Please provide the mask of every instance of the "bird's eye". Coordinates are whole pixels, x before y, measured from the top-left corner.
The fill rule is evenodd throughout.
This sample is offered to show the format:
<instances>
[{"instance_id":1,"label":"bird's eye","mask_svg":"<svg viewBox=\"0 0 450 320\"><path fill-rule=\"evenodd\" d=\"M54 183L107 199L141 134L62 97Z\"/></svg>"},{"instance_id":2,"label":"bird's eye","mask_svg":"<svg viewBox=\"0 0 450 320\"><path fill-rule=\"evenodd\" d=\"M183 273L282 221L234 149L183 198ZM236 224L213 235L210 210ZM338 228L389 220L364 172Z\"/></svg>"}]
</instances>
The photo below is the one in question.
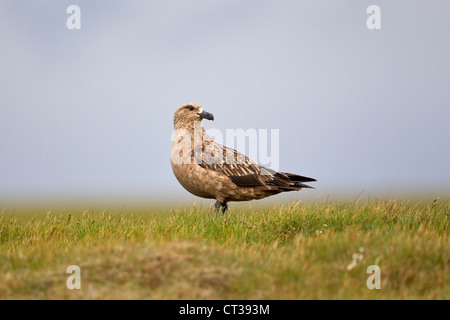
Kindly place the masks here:
<instances>
[{"instance_id":1,"label":"bird's eye","mask_svg":"<svg viewBox=\"0 0 450 320\"><path fill-rule=\"evenodd\" d=\"M194 107L192 106L188 106L188 109L191 111L195 110L194 109Z\"/></svg>"}]
</instances>

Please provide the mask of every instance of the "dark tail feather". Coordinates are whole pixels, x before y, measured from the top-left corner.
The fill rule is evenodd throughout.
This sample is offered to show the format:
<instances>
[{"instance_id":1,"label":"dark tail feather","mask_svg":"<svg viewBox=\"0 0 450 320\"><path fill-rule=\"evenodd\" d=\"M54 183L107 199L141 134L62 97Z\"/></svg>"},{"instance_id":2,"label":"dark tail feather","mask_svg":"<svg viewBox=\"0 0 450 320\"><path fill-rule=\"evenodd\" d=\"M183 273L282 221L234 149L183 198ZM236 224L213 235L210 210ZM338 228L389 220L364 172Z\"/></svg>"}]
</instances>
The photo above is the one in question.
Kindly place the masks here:
<instances>
[{"instance_id":1,"label":"dark tail feather","mask_svg":"<svg viewBox=\"0 0 450 320\"><path fill-rule=\"evenodd\" d=\"M288 173L283 173L293 182L314 182L318 180L311 178L294 174Z\"/></svg>"},{"instance_id":2,"label":"dark tail feather","mask_svg":"<svg viewBox=\"0 0 450 320\"><path fill-rule=\"evenodd\" d=\"M315 188L305 184L296 182L294 185L295 186L299 188L308 188L315 189Z\"/></svg>"},{"instance_id":3,"label":"dark tail feather","mask_svg":"<svg viewBox=\"0 0 450 320\"><path fill-rule=\"evenodd\" d=\"M310 188L314 189L314 188L302 182L312 182L316 181L315 179L297 175L288 173L276 173L274 176L274 180L270 183L275 186L282 191L295 191L300 190L304 188Z\"/></svg>"},{"instance_id":4,"label":"dark tail feather","mask_svg":"<svg viewBox=\"0 0 450 320\"><path fill-rule=\"evenodd\" d=\"M308 188L315 189L315 188L305 184L296 182L295 184L287 186L281 186L277 185L277 188L281 190L286 192L291 191L296 191L300 190L304 188Z\"/></svg>"}]
</instances>

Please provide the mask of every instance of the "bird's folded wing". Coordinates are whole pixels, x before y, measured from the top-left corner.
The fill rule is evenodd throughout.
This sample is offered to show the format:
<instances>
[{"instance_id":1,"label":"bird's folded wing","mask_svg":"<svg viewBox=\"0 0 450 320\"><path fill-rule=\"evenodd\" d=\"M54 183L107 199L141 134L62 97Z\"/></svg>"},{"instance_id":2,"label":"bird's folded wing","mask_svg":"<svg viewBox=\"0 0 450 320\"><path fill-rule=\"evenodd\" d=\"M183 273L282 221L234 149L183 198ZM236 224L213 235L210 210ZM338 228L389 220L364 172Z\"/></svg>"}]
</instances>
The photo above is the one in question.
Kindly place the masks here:
<instances>
[{"instance_id":1,"label":"bird's folded wing","mask_svg":"<svg viewBox=\"0 0 450 320\"><path fill-rule=\"evenodd\" d=\"M314 179L286 173L281 173L261 165L253 161L248 157L233 149L212 142L204 146L205 155L204 153L200 166L208 170L212 170L223 174L232 180L237 186L242 187L272 186L286 190L297 190L306 186L300 182L316 181Z\"/></svg>"},{"instance_id":2,"label":"bird's folded wing","mask_svg":"<svg viewBox=\"0 0 450 320\"><path fill-rule=\"evenodd\" d=\"M252 160L246 156L235 150L219 144L212 142L205 145L203 149L203 154L201 166L205 169L214 171L225 175L231 179L235 183L240 186L250 186L265 185L264 175L260 173L262 166Z\"/></svg>"}]
</instances>

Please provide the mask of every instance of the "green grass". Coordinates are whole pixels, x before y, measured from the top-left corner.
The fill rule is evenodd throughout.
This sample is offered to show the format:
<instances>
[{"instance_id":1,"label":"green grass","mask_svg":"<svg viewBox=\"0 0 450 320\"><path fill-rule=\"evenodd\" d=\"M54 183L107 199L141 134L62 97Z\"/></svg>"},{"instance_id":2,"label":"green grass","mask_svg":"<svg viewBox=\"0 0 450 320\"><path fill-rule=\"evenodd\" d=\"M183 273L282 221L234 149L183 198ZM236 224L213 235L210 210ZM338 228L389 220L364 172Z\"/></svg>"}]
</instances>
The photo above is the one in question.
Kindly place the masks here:
<instances>
[{"instance_id":1,"label":"green grass","mask_svg":"<svg viewBox=\"0 0 450 320\"><path fill-rule=\"evenodd\" d=\"M112 211L96 212L91 210L38 214L34 212L15 214L5 209L0 216L0 299L450 299L450 254L449 231L450 205L448 201L436 201L426 204L415 204L404 201L384 201L305 204L300 203L266 208L231 210L226 216L216 215L206 209L145 209L128 212ZM66 286L68 265L78 265L81 269L81 290L69 290ZM381 290L368 290L366 267L376 264L381 269ZM359 259L352 264L354 253Z\"/></svg>"}]
</instances>

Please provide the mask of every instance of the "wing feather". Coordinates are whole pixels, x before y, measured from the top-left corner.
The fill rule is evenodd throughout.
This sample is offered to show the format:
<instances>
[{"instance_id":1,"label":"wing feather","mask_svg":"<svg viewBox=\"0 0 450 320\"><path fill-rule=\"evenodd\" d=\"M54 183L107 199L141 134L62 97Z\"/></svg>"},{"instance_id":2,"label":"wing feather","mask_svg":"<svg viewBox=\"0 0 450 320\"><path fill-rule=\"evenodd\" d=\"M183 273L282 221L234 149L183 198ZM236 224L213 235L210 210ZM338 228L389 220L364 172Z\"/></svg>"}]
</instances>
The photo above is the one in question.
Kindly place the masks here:
<instances>
[{"instance_id":1,"label":"wing feather","mask_svg":"<svg viewBox=\"0 0 450 320\"><path fill-rule=\"evenodd\" d=\"M274 170L263 166L255 162L246 156L234 149L218 144L211 139L204 139L202 151L204 152L200 166L206 169L222 173L231 179L233 183L240 187L274 186L281 191L289 191L298 190L302 188L312 188L301 182L307 182L316 181L314 179L293 174L277 172Z\"/></svg>"}]
</instances>

